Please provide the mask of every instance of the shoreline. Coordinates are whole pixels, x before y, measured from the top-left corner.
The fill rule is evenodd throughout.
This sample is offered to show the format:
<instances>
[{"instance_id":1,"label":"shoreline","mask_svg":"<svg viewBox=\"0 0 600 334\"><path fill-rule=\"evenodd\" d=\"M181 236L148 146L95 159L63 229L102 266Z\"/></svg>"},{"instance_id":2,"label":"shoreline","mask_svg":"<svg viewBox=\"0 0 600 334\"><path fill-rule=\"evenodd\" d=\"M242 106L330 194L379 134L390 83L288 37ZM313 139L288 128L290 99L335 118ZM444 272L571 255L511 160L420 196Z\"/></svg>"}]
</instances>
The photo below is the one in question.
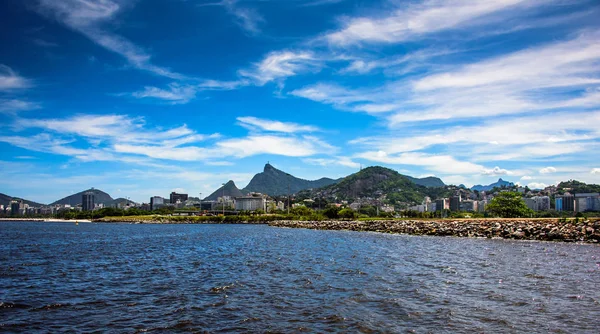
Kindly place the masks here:
<instances>
[{"instance_id":1,"label":"shoreline","mask_svg":"<svg viewBox=\"0 0 600 334\"><path fill-rule=\"evenodd\" d=\"M517 218L505 219L496 218L494 219L468 219L446 220L401 220L337 221L278 221L268 222L269 226L293 228L302 228L324 230L343 230L365 232L374 232L413 235L446 236L480 238L495 238L519 240L550 241L567 242L600 243L600 219L572 221L561 221L557 219L521 219Z\"/></svg>"},{"instance_id":2,"label":"shoreline","mask_svg":"<svg viewBox=\"0 0 600 334\"><path fill-rule=\"evenodd\" d=\"M76 223L74 222L81 223L90 223L93 221L85 219L71 220L60 219L48 218L0 218L0 222L20 221L27 222L55 222Z\"/></svg>"},{"instance_id":3,"label":"shoreline","mask_svg":"<svg viewBox=\"0 0 600 334\"><path fill-rule=\"evenodd\" d=\"M320 230L344 230L362 232L372 232L414 235L445 236L483 238L499 238L504 239L569 242L579 242L595 244L600 244L600 218L562 220L555 218L496 218L474 219L444 219L370 220L332 220L314 221L284 220L260 221L234 220L224 221L208 219L204 220L199 220L188 217L153 216L153 217L126 216L124 217L106 217L93 220L69 220L34 218L0 218L0 221L59 222L81 222L147 224L261 224L283 228L302 228Z\"/></svg>"}]
</instances>

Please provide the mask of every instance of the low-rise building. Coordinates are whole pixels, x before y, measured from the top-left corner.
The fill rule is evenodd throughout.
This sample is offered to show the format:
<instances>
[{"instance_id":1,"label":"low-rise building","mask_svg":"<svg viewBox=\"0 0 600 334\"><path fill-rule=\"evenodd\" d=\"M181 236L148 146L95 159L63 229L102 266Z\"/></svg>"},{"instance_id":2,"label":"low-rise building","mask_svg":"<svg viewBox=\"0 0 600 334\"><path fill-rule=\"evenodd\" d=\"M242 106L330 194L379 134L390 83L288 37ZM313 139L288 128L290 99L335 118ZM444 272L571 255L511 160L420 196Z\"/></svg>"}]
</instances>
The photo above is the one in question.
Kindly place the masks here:
<instances>
[{"instance_id":1,"label":"low-rise building","mask_svg":"<svg viewBox=\"0 0 600 334\"><path fill-rule=\"evenodd\" d=\"M266 212L267 207L266 206L267 201L265 196L261 194L252 194L252 193L248 196L236 197L234 202L235 210L240 211L252 211L261 210Z\"/></svg>"}]
</instances>

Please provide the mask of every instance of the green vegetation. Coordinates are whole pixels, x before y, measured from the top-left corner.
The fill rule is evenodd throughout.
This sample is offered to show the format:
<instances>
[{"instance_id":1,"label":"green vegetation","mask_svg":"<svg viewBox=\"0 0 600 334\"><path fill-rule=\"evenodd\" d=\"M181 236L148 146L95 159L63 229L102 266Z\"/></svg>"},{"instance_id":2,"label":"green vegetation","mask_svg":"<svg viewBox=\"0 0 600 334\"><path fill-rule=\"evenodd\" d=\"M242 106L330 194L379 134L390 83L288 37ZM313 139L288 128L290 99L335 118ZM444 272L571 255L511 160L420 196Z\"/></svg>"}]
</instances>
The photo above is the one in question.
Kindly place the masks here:
<instances>
[{"instance_id":1,"label":"green vegetation","mask_svg":"<svg viewBox=\"0 0 600 334\"><path fill-rule=\"evenodd\" d=\"M529 217L533 214L532 210L528 208L522 198L521 194L517 192L510 192L501 192L494 197L487 206L487 211L492 214L504 218L508 218Z\"/></svg>"}]
</instances>

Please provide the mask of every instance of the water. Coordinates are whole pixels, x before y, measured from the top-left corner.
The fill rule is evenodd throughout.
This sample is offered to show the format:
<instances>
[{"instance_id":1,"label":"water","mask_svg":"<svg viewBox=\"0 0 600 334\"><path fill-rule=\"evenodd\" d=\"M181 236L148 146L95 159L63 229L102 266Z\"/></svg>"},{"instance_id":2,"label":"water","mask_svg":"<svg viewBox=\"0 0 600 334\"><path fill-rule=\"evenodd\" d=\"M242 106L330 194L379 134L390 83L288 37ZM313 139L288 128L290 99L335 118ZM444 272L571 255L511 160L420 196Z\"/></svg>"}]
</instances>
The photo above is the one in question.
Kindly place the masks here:
<instances>
[{"instance_id":1,"label":"water","mask_svg":"<svg viewBox=\"0 0 600 334\"><path fill-rule=\"evenodd\" d=\"M55 332L59 331L156 332L302 332L458 332L597 332L600 327L600 248L596 245L393 235L385 234L274 228L261 225L149 225L0 222L0 332Z\"/></svg>"}]
</instances>

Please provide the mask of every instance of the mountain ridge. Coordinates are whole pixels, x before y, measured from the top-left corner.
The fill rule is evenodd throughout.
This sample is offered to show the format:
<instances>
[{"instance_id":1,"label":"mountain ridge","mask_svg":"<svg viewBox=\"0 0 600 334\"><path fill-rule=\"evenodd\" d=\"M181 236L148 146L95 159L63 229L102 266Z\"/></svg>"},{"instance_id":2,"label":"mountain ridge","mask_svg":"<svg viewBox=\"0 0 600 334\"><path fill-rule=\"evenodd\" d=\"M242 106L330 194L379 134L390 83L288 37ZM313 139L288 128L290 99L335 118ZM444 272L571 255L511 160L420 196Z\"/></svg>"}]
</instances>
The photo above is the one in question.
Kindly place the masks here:
<instances>
[{"instance_id":1,"label":"mountain ridge","mask_svg":"<svg viewBox=\"0 0 600 334\"><path fill-rule=\"evenodd\" d=\"M69 196L67 196L52 203L49 205L65 205L76 206L82 204L82 195L87 192L93 192L95 196L94 201L95 204L103 204L107 206L113 205L114 200L109 194L101 190L93 188L88 189Z\"/></svg>"},{"instance_id":2,"label":"mountain ridge","mask_svg":"<svg viewBox=\"0 0 600 334\"><path fill-rule=\"evenodd\" d=\"M501 188L504 187L510 187L514 186L514 183L507 181L502 180L502 178L499 178L497 182L487 185L475 185L470 188L470 190L475 191L475 190L480 191L487 191L491 190L495 187Z\"/></svg>"},{"instance_id":3,"label":"mountain ridge","mask_svg":"<svg viewBox=\"0 0 600 334\"><path fill-rule=\"evenodd\" d=\"M233 180L229 180L229 181L216 190L211 194L203 199L203 201L215 201L220 197L225 196L229 196L234 198L237 197L243 196L243 194L241 190L238 189Z\"/></svg>"},{"instance_id":4,"label":"mountain ridge","mask_svg":"<svg viewBox=\"0 0 600 334\"><path fill-rule=\"evenodd\" d=\"M0 194L0 205L4 205L4 207L9 207L12 200L15 199L23 200L24 203L29 205L31 207L36 207L45 206L45 204L43 204L17 197L12 196L1 193Z\"/></svg>"},{"instance_id":5,"label":"mountain ridge","mask_svg":"<svg viewBox=\"0 0 600 334\"><path fill-rule=\"evenodd\" d=\"M324 177L317 180L307 180L299 178L278 169L267 163L262 172L255 175L250 182L242 191L249 192L258 192L272 196L283 195L290 193L296 193L303 190L323 187L335 183L340 179L336 180Z\"/></svg>"}]
</instances>

